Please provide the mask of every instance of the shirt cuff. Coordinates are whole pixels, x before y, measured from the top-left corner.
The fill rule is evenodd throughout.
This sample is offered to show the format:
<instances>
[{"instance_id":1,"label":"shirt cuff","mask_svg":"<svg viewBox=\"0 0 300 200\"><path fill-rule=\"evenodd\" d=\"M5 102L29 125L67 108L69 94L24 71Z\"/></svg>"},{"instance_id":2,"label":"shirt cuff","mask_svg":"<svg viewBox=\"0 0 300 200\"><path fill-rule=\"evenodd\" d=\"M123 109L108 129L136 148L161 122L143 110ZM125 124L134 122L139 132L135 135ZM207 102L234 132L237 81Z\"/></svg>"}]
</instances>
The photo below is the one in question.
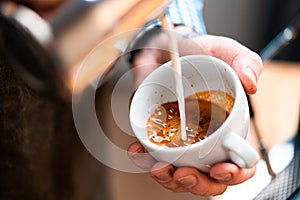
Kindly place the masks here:
<instances>
[{"instance_id":1,"label":"shirt cuff","mask_svg":"<svg viewBox=\"0 0 300 200\"><path fill-rule=\"evenodd\" d=\"M173 0L171 4L167 7L166 14L169 19L173 24L178 25L183 25L187 26L191 28L197 33L203 34L207 34L203 17L203 0ZM159 26L160 25L160 21L158 20L154 20L156 21L151 22L147 27Z\"/></svg>"}]
</instances>

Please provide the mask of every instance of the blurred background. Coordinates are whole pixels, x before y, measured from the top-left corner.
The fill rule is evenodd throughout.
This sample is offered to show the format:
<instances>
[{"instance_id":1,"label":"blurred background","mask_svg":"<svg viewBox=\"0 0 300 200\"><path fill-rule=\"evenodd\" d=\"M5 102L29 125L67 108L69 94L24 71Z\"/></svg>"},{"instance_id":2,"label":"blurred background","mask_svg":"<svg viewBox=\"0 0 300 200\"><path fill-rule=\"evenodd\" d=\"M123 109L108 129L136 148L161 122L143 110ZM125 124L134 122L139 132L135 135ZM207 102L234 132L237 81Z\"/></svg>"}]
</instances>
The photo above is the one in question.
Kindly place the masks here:
<instances>
[{"instance_id":1,"label":"blurred background","mask_svg":"<svg viewBox=\"0 0 300 200\"><path fill-rule=\"evenodd\" d=\"M251 99L255 113L258 126L267 149L271 149L274 145L288 140L296 134L299 121L300 101L300 66L298 62L300 57L299 40L299 36L289 44L283 48L272 58L265 60L265 68L260 83L258 93L252 96ZM296 18L299 13L299 1L295 0L281 1L277 1L271 0L267 1L253 0L255 1L239 0L205 0L204 16L208 32L211 34L222 35L234 38L251 49L259 53L284 29ZM146 174L130 174L109 169L110 178L109 180L111 187L115 192L112 193L113 199L172 199L202 199L193 195L173 193L164 189L159 186ZM119 145L130 144L134 139L123 133L115 137L114 142L119 143ZM112 133L116 134L121 132L111 118L107 127L111 131L113 127L116 128ZM140 188L137 192L136 188ZM107 102L110 102L109 97Z\"/></svg>"},{"instance_id":2,"label":"blurred background","mask_svg":"<svg viewBox=\"0 0 300 200\"><path fill-rule=\"evenodd\" d=\"M171 192L160 187L148 174L123 172L106 166L94 158L85 148L79 138L74 125L71 106L63 103L58 104L41 97L33 91L27 88L22 81L9 66L5 66L1 61L5 59L0 55L0 79L5 81L0 81L0 157L0 199L68 199L81 200L85 199L118 200L142 200L165 199L180 200L185 199L196 200L203 199L190 194L180 194ZM260 129L269 149L275 144L288 140L296 133L299 120L300 84L300 67L298 62L300 57L299 37L271 60L266 61L258 93L251 98ZM257 0L205 0L204 15L208 33L232 37L258 53L282 30L299 14L299 2L295 0L278 1L270 0L261 1ZM130 68L125 56L119 59L115 66L113 75L103 86L98 89L96 97L96 107L99 123L111 141L122 149L126 150L128 145L136 139L123 132L114 119L111 107L112 95L115 85ZM135 80L128 80L124 86L124 94L120 92L120 98L128 96L127 92L131 90ZM117 159L104 147L98 147L114 159ZM124 123L128 123L128 119L124 119ZM124 100L124 107L128 106ZM128 113L121 113L126 117Z\"/></svg>"},{"instance_id":3,"label":"blurred background","mask_svg":"<svg viewBox=\"0 0 300 200\"><path fill-rule=\"evenodd\" d=\"M299 14L300 4L298 0L288 0L284 2L277 0L271 0L261 1L257 0L251 1L244 0L240 1L232 0L228 0L220 2L216 0L210 0L205 2L206 6L204 10L204 15L207 27L209 33L233 37L250 48L259 53L271 40L291 23ZM289 47L282 50L275 58L289 60L299 60L299 37L297 37L297 40L292 42Z\"/></svg>"}]
</instances>

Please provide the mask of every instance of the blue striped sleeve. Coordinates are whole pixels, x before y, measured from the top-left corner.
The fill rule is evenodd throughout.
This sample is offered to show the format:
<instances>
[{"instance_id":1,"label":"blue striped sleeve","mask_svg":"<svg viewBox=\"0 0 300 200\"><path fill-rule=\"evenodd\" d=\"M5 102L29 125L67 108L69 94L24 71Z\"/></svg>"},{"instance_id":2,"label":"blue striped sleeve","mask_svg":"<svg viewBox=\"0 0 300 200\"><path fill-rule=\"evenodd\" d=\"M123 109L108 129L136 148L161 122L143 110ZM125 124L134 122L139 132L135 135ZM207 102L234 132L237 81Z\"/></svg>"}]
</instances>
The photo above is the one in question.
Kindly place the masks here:
<instances>
[{"instance_id":1,"label":"blue striped sleeve","mask_svg":"<svg viewBox=\"0 0 300 200\"><path fill-rule=\"evenodd\" d=\"M197 32L200 33L207 34L204 22L202 10L203 8L203 0L173 0L171 4L169 6L167 10L167 15L171 21L175 24L183 24L190 27Z\"/></svg>"},{"instance_id":2,"label":"blue striped sleeve","mask_svg":"<svg viewBox=\"0 0 300 200\"><path fill-rule=\"evenodd\" d=\"M198 33L205 34L207 33L204 22L202 8L203 10L203 0L173 0L171 4L168 7L166 11L167 16L173 24L179 25L180 24L185 25L193 29L194 31ZM156 26L160 25L160 24L159 20L156 20L152 22L150 26Z\"/></svg>"}]
</instances>

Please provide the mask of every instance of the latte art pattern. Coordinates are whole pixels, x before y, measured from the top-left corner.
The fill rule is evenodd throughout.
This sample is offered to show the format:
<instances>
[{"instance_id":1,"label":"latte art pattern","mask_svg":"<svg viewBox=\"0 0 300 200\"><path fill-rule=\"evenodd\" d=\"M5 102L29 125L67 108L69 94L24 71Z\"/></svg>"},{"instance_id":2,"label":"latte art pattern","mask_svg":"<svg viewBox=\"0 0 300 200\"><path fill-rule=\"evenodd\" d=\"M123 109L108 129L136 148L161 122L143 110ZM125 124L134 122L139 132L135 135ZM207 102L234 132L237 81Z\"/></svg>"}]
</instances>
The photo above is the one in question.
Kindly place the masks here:
<instances>
[{"instance_id":1,"label":"latte art pattern","mask_svg":"<svg viewBox=\"0 0 300 200\"><path fill-rule=\"evenodd\" d=\"M147 131L150 141L158 145L164 145L170 147L184 146L198 142L206 138L210 134L217 130L226 119L229 114L234 101L234 99L230 95L220 91L204 91L188 97L185 99L186 105L186 126L187 140L183 141L180 134L181 133L179 109L178 106L178 101L164 103L160 105L150 117L147 122ZM219 96L217 102L213 101L217 95ZM227 104L226 108L220 107ZM223 101L219 100L223 99Z\"/></svg>"}]
</instances>

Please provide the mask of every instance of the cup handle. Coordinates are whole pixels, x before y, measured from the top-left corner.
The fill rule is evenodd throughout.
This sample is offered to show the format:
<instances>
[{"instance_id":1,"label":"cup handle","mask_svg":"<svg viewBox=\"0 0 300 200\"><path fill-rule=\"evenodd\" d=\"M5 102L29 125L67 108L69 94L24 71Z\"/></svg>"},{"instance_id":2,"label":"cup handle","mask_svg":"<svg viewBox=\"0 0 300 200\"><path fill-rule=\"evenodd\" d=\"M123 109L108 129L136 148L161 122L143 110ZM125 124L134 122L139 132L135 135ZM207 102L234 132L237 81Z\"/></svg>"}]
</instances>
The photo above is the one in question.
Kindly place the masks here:
<instances>
[{"instance_id":1,"label":"cup handle","mask_svg":"<svg viewBox=\"0 0 300 200\"><path fill-rule=\"evenodd\" d=\"M259 156L256 150L244 139L238 135L232 132L228 132L223 136L222 141L223 146L229 150L229 155L232 161L239 166L243 168L250 168L254 166L259 160Z\"/></svg>"}]
</instances>

